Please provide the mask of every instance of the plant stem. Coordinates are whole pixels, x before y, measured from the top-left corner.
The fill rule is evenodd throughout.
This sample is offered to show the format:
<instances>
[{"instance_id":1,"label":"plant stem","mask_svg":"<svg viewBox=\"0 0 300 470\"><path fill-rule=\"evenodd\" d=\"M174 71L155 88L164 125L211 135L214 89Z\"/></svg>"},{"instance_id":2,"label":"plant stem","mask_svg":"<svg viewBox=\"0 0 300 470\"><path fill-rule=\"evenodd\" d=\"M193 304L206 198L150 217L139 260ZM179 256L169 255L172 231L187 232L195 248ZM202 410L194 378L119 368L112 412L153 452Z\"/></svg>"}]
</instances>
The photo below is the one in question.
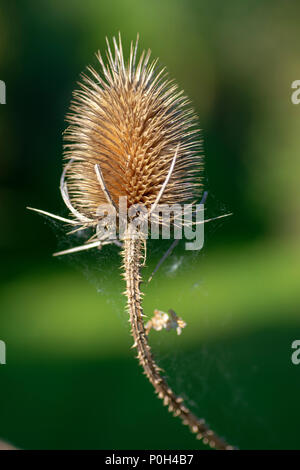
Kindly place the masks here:
<instances>
[{"instance_id":1,"label":"plant stem","mask_svg":"<svg viewBox=\"0 0 300 470\"><path fill-rule=\"evenodd\" d=\"M183 424L188 425L191 431L196 434L196 437L212 447L221 450L230 450L234 449L207 427L204 419L199 419L185 406L181 397L176 396L166 381L161 375L161 370L156 363L153 356L144 327L142 303L142 294L140 290L141 278L142 252L143 240L133 239L128 234L124 240L123 258L124 264L124 275L126 282L126 293L131 326L131 331L134 341L134 346L137 350L137 357L155 391L172 414L181 418Z\"/></svg>"}]
</instances>

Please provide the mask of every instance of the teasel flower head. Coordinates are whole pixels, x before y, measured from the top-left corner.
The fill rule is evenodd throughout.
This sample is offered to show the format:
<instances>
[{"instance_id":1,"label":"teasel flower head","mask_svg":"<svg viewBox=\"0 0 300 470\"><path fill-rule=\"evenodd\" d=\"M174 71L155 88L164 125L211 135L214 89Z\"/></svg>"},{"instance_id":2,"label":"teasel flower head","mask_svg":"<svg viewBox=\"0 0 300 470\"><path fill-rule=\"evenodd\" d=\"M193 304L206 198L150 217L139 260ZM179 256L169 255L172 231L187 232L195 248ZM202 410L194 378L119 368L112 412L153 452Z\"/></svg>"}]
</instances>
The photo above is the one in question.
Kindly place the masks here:
<instances>
[{"instance_id":1,"label":"teasel flower head","mask_svg":"<svg viewBox=\"0 0 300 470\"><path fill-rule=\"evenodd\" d=\"M65 164L63 185L66 198L73 209L74 217L82 216L82 221L87 225L97 225L97 209L101 204L107 203L107 194L117 208L120 196L126 196L128 207L139 203L148 209L159 200L160 204L188 203L197 200L200 196L202 159L200 155L201 148L196 116L184 94L173 81L169 79L164 68L159 68L156 60L150 60L150 49L137 57L138 39L135 44L131 43L129 61L125 62L120 35L119 40L113 39L113 52L107 39L107 64L98 52L97 57L100 67L100 72L89 66L82 76L79 90L74 92L70 112L67 116L69 126L65 133Z\"/></svg>"},{"instance_id":2,"label":"teasel flower head","mask_svg":"<svg viewBox=\"0 0 300 470\"><path fill-rule=\"evenodd\" d=\"M137 58L138 41L131 47L128 63L124 60L120 36L118 44L113 38L114 52L107 41L107 65L98 52L97 58L102 69L101 74L90 66L87 74L83 74L79 90L74 92L71 110L67 117L69 126L65 133L65 164L61 179L60 188L62 196L73 217L68 219L37 209L32 210L75 226L75 231L97 226L99 221L98 209L108 202L118 213L119 199L126 197L128 208L138 205L142 206L153 214L153 208L159 204L169 205L191 203L199 198L201 187L200 175L201 165L199 134L196 117L187 99L174 82L168 79L164 69L158 69L156 60L150 62L150 51L144 52ZM101 239L98 229L84 245L59 252L54 255L64 255L92 248L101 249L104 245L113 243L121 248L123 276L126 284L127 307L130 319L131 329L138 360L158 396L171 413L180 418L200 440L216 449L233 449L211 429L204 420L197 418L185 405L182 398L176 395L168 384L154 358L148 339L149 330L175 327L179 333L186 324L171 308L169 314L156 310L153 318L145 326L142 302L143 294L140 289L142 281L141 271L146 259L146 237L133 238L130 223L121 242L118 238L107 239L105 233Z\"/></svg>"}]
</instances>

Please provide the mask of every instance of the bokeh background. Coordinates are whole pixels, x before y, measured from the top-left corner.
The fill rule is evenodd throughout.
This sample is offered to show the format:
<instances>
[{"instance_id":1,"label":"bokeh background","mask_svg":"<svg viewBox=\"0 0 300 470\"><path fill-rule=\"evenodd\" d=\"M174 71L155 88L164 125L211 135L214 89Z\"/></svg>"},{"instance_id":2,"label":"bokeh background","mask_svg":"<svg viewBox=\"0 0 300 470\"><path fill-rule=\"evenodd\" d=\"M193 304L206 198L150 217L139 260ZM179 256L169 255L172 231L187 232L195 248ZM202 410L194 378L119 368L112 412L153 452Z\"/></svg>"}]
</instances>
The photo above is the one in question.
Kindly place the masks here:
<instances>
[{"instance_id":1,"label":"bokeh background","mask_svg":"<svg viewBox=\"0 0 300 470\"><path fill-rule=\"evenodd\" d=\"M166 311L171 307L189 323L182 335L152 332L150 339L159 362L176 391L183 394L191 408L231 443L245 449L271 449L300 448L300 407L299 403L300 367L291 363L291 342L300 337L299 240L300 184L300 107L291 103L291 83L300 78L299 38L300 3L296 1L232 0L224 2L213 0L116 0L110 1L80 0L11 0L0 5L0 77L7 85L7 105L0 105L0 210L1 232L0 338L7 344L7 365L0 365L0 436L25 449L157 449L204 448L180 423L167 413L142 374L132 351L120 270L118 249L108 248L59 260L50 256L58 248L79 242L66 238L64 227L25 210L27 205L66 215L58 190L62 161L62 133L66 125L64 120L76 82L87 64L97 65L94 52L105 49L105 36L111 37L121 31L125 52L139 31L141 47L150 48L190 97L197 112L203 133L206 169L204 183L208 193L206 215L210 217L233 212L233 216L205 225L205 248L199 253L187 254L180 245L150 283L144 286L146 311L149 316L155 307ZM148 277L167 244L156 242L150 245L144 276Z\"/></svg>"}]
</instances>

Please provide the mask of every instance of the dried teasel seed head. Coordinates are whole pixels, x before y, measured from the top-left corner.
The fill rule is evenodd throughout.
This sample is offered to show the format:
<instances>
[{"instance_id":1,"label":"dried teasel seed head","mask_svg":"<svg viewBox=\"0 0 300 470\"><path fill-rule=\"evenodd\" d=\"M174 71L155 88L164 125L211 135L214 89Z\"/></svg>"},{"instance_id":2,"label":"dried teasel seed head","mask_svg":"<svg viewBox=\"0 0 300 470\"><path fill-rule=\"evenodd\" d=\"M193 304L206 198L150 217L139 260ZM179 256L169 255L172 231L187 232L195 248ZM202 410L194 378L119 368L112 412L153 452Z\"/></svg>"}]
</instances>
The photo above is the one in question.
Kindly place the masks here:
<instances>
[{"instance_id":1,"label":"dried teasel seed head","mask_svg":"<svg viewBox=\"0 0 300 470\"><path fill-rule=\"evenodd\" d=\"M128 207L138 204L148 208L151 216L159 203L170 205L191 202L199 196L201 159L199 155L200 145L194 112L187 107L188 101L173 83L167 79L164 70L156 71L157 60L150 63L150 51L143 53L137 61L137 40L134 48L132 42L128 63L124 62L120 35L118 44L114 37L114 56L107 41L108 49L107 53L108 65L104 64L100 52L97 57L102 69L102 77L92 67L88 68L89 76L84 75L79 91L75 92L68 120L70 125L65 134L65 157L67 162L62 173L60 188L63 199L75 219L66 219L39 209L30 209L74 226L81 225L72 232L97 225L101 217L98 211L107 202L118 210L119 198L126 197ZM207 444L218 449L233 449L212 431L183 404L183 400L174 393L161 373L162 369L157 365L148 342L148 331L155 326L153 318L145 327L140 286L142 281L141 270L146 260L146 238L136 239L128 227L122 244L118 239L108 239L104 236L96 241L97 231L84 245L55 253L56 256L94 248L101 248L104 244L113 243L122 248L123 265L126 288L127 304L134 343L132 348L136 348L138 360L155 391L174 416L179 416L184 424ZM185 324L170 308L169 315L157 310L164 320L166 329L170 329L167 319L183 328ZM121 220L121 209L118 215Z\"/></svg>"},{"instance_id":2,"label":"dried teasel seed head","mask_svg":"<svg viewBox=\"0 0 300 470\"><path fill-rule=\"evenodd\" d=\"M168 79L164 69L157 70L157 60L150 62L150 51L144 52L137 58L138 38L135 44L131 43L130 53L128 63L124 59L120 35L118 43L113 37L114 50L112 51L107 40L107 65L98 52L97 56L101 69L100 74L93 67L88 67L88 74L82 74L80 89L74 92L70 112L67 116L69 126L65 133L65 158L67 162L65 168L66 186L72 206L86 218L97 223L97 208L107 201L96 174L95 165L99 165L107 189L114 204L119 205L119 196L126 196L128 206L135 204L143 204L149 209L156 199L170 169L176 150L178 155L169 181L160 199L160 204L183 203L198 199L201 185L200 178L202 159L199 153L201 149L196 117L193 110L188 107L189 102L173 81Z\"/></svg>"}]
</instances>

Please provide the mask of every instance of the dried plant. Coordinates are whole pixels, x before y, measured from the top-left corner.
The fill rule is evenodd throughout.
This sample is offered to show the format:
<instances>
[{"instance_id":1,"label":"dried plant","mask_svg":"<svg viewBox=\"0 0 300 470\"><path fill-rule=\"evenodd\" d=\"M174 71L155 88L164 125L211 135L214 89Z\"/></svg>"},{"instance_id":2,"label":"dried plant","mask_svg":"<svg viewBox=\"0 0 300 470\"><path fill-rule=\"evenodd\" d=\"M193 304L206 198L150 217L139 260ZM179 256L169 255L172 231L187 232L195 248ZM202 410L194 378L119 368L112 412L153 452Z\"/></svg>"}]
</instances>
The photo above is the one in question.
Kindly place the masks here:
<instances>
[{"instance_id":1,"label":"dried plant","mask_svg":"<svg viewBox=\"0 0 300 470\"><path fill-rule=\"evenodd\" d=\"M137 58L138 39L131 47L129 61L125 64L120 35L118 43L113 37L113 53L107 40L107 65L98 52L97 58L101 66L101 76L93 67L88 67L88 75L83 73L80 89L74 92L70 113L67 118L70 125L65 133L65 155L66 163L62 175L60 189L64 200L71 213L71 220L33 209L77 227L75 230L96 227L99 222L98 207L105 202L117 211L120 197L126 197L128 207L141 203L150 213L160 203L166 204L187 203L199 198L201 190L200 172L202 165L200 150L199 132L196 128L197 119L192 109L188 107L189 102L173 81L169 80L164 69L157 70L157 60L150 62L150 50ZM203 419L199 419L184 405L183 400L171 390L154 359L148 340L148 331L153 327L158 329L176 327L179 333L186 324L171 311L171 318L163 312L156 311L155 316L145 327L143 317L141 285L141 269L145 255L146 239L132 237L129 224L122 242L118 240L98 239L96 234L82 246L55 253L59 255L96 247L100 248L105 244L114 243L122 248L123 267L126 284L126 294L132 334L139 362L158 396L173 414L181 419L199 439L217 449L233 449L209 428Z\"/></svg>"}]
</instances>

